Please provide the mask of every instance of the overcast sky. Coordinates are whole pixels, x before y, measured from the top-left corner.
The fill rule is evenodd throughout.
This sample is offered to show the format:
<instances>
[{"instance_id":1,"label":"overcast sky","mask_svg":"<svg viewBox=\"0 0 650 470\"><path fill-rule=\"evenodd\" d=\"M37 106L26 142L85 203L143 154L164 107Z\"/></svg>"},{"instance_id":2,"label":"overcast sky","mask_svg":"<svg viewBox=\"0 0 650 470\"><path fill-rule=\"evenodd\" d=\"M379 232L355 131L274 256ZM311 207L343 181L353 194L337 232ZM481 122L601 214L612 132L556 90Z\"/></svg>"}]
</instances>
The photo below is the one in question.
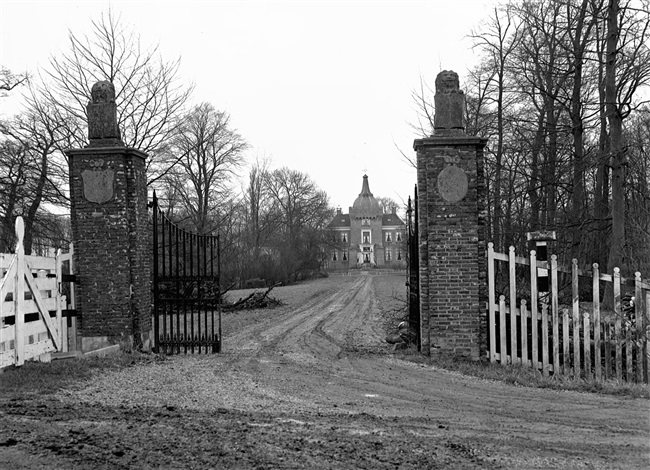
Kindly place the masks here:
<instances>
[{"instance_id":1,"label":"overcast sky","mask_svg":"<svg viewBox=\"0 0 650 470\"><path fill-rule=\"evenodd\" d=\"M410 93L419 87L420 77L432 85L440 70L454 70L461 76L461 89L466 71L476 63L467 35L486 17L493 2L477 0L387 1L236 1L28 1L0 0L0 64L16 73L36 71L39 66L46 66L49 56L68 50L68 30L80 35L90 31L90 22L111 6L124 23L139 30L143 46L159 44L161 53L166 60L181 56L181 77L196 84L193 104L207 101L230 114L232 124L251 145L247 160L270 156L274 167L286 166L309 174L319 187L328 193L332 206L341 206L345 213L360 191L363 173L367 172L373 195L390 197L399 202L407 199L415 184L415 170L405 163L396 147L413 156L412 143L417 136L409 126L417 114ZM6 98L0 101L1 113L14 112Z\"/></svg>"}]
</instances>

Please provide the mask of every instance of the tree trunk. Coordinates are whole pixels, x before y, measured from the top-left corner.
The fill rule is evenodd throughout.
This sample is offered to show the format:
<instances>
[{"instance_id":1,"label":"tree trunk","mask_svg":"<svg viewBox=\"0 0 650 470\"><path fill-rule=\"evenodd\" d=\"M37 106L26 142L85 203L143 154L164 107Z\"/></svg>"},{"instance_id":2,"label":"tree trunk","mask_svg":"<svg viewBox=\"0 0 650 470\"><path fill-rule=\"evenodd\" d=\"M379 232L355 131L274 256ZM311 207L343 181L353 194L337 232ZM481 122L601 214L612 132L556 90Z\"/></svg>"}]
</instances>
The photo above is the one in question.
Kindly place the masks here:
<instances>
[{"instance_id":1,"label":"tree trunk","mask_svg":"<svg viewBox=\"0 0 650 470\"><path fill-rule=\"evenodd\" d=\"M537 128L531 151L531 174L528 185L528 193L531 205L530 224L530 229L534 231L541 229L540 213L541 211L539 159L544 137L544 111L540 110L538 118Z\"/></svg>"},{"instance_id":2,"label":"tree trunk","mask_svg":"<svg viewBox=\"0 0 650 470\"><path fill-rule=\"evenodd\" d=\"M618 23L618 15L619 9L618 0L610 0L607 11L607 29L605 79L605 89L606 111L610 132L610 149L612 178L611 182L612 196L611 212L612 216L612 235L607 266L608 271L612 272L615 267L623 268L623 252L625 244L625 196L624 192L625 176L626 152L624 147L622 127L623 120L617 101L617 84L616 79L617 49L619 36ZM613 293L609 288L605 296L605 305L611 306L613 302Z\"/></svg>"},{"instance_id":3,"label":"tree trunk","mask_svg":"<svg viewBox=\"0 0 650 470\"><path fill-rule=\"evenodd\" d=\"M582 119L582 99L581 92L583 84L583 71L584 51L587 39L583 39L583 30L588 0L583 0L578 15L573 42L573 52L574 76L570 112L572 124L573 144L573 154L572 181L573 191L571 215L573 226L572 235L571 258L580 259L582 254L582 246L585 205L585 198L584 175L585 170L584 153L584 127ZM592 28L588 26L586 37Z\"/></svg>"},{"instance_id":4,"label":"tree trunk","mask_svg":"<svg viewBox=\"0 0 650 470\"><path fill-rule=\"evenodd\" d=\"M50 147L48 146L41 151L40 172L34 194L34 198L27 211L24 222L25 222L24 250L26 255L31 255L32 251L34 235L33 233L36 217L42 201L47 178L48 166L48 156L50 152Z\"/></svg>"}]
</instances>

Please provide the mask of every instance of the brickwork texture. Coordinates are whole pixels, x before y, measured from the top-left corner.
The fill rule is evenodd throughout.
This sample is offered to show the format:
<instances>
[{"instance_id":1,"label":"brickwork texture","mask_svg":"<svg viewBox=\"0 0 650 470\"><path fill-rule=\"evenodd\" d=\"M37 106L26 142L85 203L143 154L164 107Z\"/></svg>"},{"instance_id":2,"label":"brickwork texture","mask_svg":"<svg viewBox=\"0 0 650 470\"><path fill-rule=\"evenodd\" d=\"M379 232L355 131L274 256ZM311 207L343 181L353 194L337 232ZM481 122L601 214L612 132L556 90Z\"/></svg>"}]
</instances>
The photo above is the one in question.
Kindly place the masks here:
<instances>
[{"instance_id":1,"label":"brickwork texture","mask_svg":"<svg viewBox=\"0 0 650 470\"><path fill-rule=\"evenodd\" d=\"M89 147L68 151L70 166L71 210L72 233L75 246L75 265L77 280L77 308L80 320L79 331L85 349L91 348L85 339L103 338L110 344L129 342L140 348L149 349L151 325L150 249L145 168L145 154L134 149L123 147Z\"/></svg>"},{"instance_id":2,"label":"brickwork texture","mask_svg":"<svg viewBox=\"0 0 650 470\"><path fill-rule=\"evenodd\" d=\"M458 134L453 136L435 136L414 141L414 148L417 153L417 179L419 200L418 213L420 232L419 247L421 332L422 352L436 351L467 356L477 359L485 353L487 347L485 302L487 298L486 284L485 237L485 193L483 150L487 140Z\"/></svg>"}]
</instances>

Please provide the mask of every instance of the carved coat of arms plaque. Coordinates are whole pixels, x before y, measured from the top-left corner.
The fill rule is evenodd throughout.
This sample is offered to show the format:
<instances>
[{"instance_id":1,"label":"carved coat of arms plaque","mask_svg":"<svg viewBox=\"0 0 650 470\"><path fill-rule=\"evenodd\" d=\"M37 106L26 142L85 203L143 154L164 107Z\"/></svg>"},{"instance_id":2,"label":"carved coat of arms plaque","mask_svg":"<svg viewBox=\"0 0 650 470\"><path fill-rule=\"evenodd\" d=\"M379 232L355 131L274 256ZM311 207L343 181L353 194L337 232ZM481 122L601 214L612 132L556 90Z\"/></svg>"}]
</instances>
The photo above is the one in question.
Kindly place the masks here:
<instances>
[{"instance_id":1,"label":"carved coat of arms plaque","mask_svg":"<svg viewBox=\"0 0 650 470\"><path fill-rule=\"evenodd\" d=\"M437 178L437 185L439 193L445 201L453 203L458 202L464 198L467 194L469 185L467 176L463 169L456 166L446 166L439 174Z\"/></svg>"},{"instance_id":2,"label":"carved coat of arms plaque","mask_svg":"<svg viewBox=\"0 0 650 470\"><path fill-rule=\"evenodd\" d=\"M83 195L88 201L100 204L110 201L113 197L114 193L114 179L115 174L112 169L100 169L96 167L91 170L84 170L81 174L83 182Z\"/></svg>"}]
</instances>

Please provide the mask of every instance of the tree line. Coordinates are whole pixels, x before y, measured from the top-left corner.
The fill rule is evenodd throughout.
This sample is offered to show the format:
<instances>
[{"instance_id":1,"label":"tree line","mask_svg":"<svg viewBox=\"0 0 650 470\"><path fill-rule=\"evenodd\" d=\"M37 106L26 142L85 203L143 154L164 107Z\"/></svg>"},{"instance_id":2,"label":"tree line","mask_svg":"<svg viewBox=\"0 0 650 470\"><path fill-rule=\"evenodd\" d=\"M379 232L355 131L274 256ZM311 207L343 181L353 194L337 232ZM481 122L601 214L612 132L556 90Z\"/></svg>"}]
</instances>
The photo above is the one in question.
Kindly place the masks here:
<instances>
[{"instance_id":1,"label":"tree line","mask_svg":"<svg viewBox=\"0 0 650 470\"><path fill-rule=\"evenodd\" d=\"M134 31L124 27L119 16L110 11L93 22L89 35L78 35L70 30L68 50L51 57L48 64L34 74L16 74L3 67L0 82L2 97L19 92L23 107L17 115L0 121L0 252L12 252L15 244L13 224L18 214L25 219L25 253L41 254L51 247L64 249L70 240L67 148L83 148L87 142L87 107L92 86L100 80L110 81L115 85L118 122L124 144L147 153L147 184L151 193L156 190L166 215L181 226L202 235L221 233L224 281L242 286L251 279L266 283L293 281L317 272L322 261L321 236L333 213L327 196L306 174L286 168L272 169L270 161L257 162L251 167L245 184L238 183L246 167L246 157L250 147L244 138L232 127L229 114L206 102L192 105L193 84L181 80L179 60L165 61L157 47L145 48Z\"/></svg>"},{"instance_id":2,"label":"tree line","mask_svg":"<svg viewBox=\"0 0 650 470\"><path fill-rule=\"evenodd\" d=\"M480 64L471 69L463 86L466 91L466 124L468 133L489 138L486 154L486 178L488 198L487 238L501 251L514 244L519 250L526 248L526 231L556 230L558 238L553 249L564 263L575 257L584 267L598 261L602 271L620 267L626 276L638 271L650 276L650 105L650 3L646 0L537 0L533 1L506 1L495 7L490 16L470 34ZM425 136L432 133L433 91L423 79L421 86L413 95L418 107L417 131Z\"/></svg>"}]
</instances>

